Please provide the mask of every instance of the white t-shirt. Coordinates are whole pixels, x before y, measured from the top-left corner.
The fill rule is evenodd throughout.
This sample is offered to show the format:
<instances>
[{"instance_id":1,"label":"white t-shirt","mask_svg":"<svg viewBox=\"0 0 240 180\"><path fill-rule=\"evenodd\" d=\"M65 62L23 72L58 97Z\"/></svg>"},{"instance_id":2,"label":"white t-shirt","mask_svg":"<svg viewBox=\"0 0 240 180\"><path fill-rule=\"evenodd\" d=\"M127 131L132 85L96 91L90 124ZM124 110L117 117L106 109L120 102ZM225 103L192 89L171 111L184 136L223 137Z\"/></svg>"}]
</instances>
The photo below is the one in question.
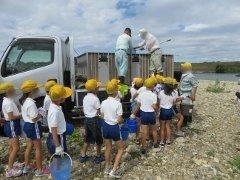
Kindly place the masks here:
<instances>
[{"instance_id":1,"label":"white t-shirt","mask_svg":"<svg viewBox=\"0 0 240 180\"><path fill-rule=\"evenodd\" d=\"M97 116L97 110L100 109L100 101L96 94L91 93L87 93L87 94L83 99L83 109L84 113L87 118L92 118Z\"/></svg>"},{"instance_id":2,"label":"white t-shirt","mask_svg":"<svg viewBox=\"0 0 240 180\"><path fill-rule=\"evenodd\" d=\"M133 101L133 97L137 92L137 90L133 87L130 88L131 100L130 99L131 103Z\"/></svg>"},{"instance_id":3,"label":"white t-shirt","mask_svg":"<svg viewBox=\"0 0 240 180\"><path fill-rule=\"evenodd\" d=\"M163 85L161 84L157 84L154 88L153 92L158 96L159 93L162 89L163 91Z\"/></svg>"},{"instance_id":4,"label":"white t-shirt","mask_svg":"<svg viewBox=\"0 0 240 180\"><path fill-rule=\"evenodd\" d=\"M44 102L43 107L46 112L48 111L51 103L52 102L50 97L48 96L50 95L46 95L44 99Z\"/></svg>"},{"instance_id":5,"label":"white t-shirt","mask_svg":"<svg viewBox=\"0 0 240 180\"><path fill-rule=\"evenodd\" d=\"M48 122L48 125L50 133L52 133L51 129L52 127L56 127L57 128L57 132L59 135L64 133L66 130L66 123L64 115L62 111L62 110L61 106L57 106L56 104L52 103L51 102L49 109L47 118Z\"/></svg>"},{"instance_id":6,"label":"white t-shirt","mask_svg":"<svg viewBox=\"0 0 240 180\"><path fill-rule=\"evenodd\" d=\"M155 111L153 107L151 107L155 104L157 104L157 95L153 93L153 92L149 90L146 90L142 92L138 95L138 101L141 105L140 106L140 110L144 112L153 112Z\"/></svg>"},{"instance_id":7,"label":"white t-shirt","mask_svg":"<svg viewBox=\"0 0 240 180\"><path fill-rule=\"evenodd\" d=\"M12 112L14 116L19 116L20 114L20 113L18 109L16 104L15 104L14 100L10 98L4 97L3 99L2 106L2 110L4 117L6 121L9 121L8 113L11 113Z\"/></svg>"},{"instance_id":8,"label":"white t-shirt","mask_svg":"<svg viewBox=\"0 0 240 180\"><path fill-rule=\"evenodd\" d=\"M159 94L160 103L160 107L166 109L171 109L173 105L176 100L176 97L178 96L176 96L174 91L171 95L167 95L163 92L165 91L163 89Z\"/></svg>"},{"instance_id":9,"label":"white t-shirt","mask_svg":"<svg viewBox=\"0 0 240 180\"><path fill-rule=\"evenodd\" d=\"M25 122L33 123L35 123L31 120L37 117L38 115L38 110L34 100L31 98L27 98L24 102L22 106L22 117Z\"/></svg>"},{"instance_id":10,"label":"white t-shirt","mask_svg":"<svg viewBox=\"0 0 240 180\"><path fill-rule=\"evenodd\" d=\"M119 122L117 121L119 116L122 116L123 112L122 108L122 104L119 101L112 97L108 97L107 99L102 102L101 107L101 113L104 114L104 118L105 122L111 125L115 125Z\"/></svg>"},{"instance_id":11,"label":"white t-shirt","mask_svg":"<svg viewBox=\"0 0 240 180\"><path fill-rule=\"evenodd\" d=\"M160 48L159 42L158 42L157 38L150 33L146 33L148 34L144 37L144 40L138 45L141 46L146 46L147 50L150 52L152 52L156 49Z\"/></svg>"}]
</instances>

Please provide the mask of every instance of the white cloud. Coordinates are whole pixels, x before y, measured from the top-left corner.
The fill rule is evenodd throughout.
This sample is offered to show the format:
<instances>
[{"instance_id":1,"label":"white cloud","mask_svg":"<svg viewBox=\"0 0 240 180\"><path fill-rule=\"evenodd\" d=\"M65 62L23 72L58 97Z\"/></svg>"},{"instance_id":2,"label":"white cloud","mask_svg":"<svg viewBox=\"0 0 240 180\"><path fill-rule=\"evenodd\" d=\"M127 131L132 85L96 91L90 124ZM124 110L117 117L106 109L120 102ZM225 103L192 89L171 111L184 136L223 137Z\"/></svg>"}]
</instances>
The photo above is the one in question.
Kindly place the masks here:
<instances>
[{"instance_id":1,"label":"white cloud","mask_svg":"<svg viewBox=\"0 0 240 180\"><path fill-rule=\"evenodd\" d=\"M200 24L193 24L186 26L185 27L183 30L185 32L195 32L200 31L209 27L209 25L198 23Z\"/></svg>"},{"instance_id":2,"label":"white cloud","mask_svg":"<svg viewBox=\"0 0 240 180\"><path fill-rule=\"evenodd\" d=\"M162 45L163 52L178 54L177 59L187 58L193 61L205 58L209 60L214 59L228 58L232 61L232 57L240 59L240 30L240 15L239 10L240 4L240 0L231 0L227 1L223 0L204 0L200 1L190 0L153 0L141 1L133 0L125 1L131 4L131 8L118 9L117 7L119 0L103 0L99 1L93 0L27 0L18 1L12 0L1 0L0 5L0 52L4 50L8 43L14 36L28 34L43 34L58 35L62 37L70 35L74 37L75 45L79 52L94 51L113 51L115 46L115 41L117 37L127 25L133 29L133 42L141 41L137 35L138 30L144 27L158 37L159 41L169 38L174 39L171 43Z\"/></svg>"}]
</instances>

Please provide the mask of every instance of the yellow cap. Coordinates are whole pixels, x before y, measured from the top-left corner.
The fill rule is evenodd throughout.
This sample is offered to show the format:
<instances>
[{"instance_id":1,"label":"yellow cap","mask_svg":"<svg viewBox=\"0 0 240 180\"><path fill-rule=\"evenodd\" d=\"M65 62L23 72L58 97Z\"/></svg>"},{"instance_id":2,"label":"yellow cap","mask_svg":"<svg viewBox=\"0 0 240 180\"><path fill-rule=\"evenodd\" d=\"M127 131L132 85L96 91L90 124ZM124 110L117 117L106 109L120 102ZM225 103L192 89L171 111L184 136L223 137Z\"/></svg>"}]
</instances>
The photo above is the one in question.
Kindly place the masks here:
<instances>
[{"instance_id":1,"label":"yellow cap","mask_svg":"<svg viewBox=\"0 0 240 180\"><path fill-rule=\"evenodd\" d=\"M120 84L120 80L113 78L115 79L113 79L109 82L119 85Z\"/></svg>"},{"instance_id":2,"label":"yellow cap","mask_svg":"<svg viewBox=\"0 0 240 180\"><path fill-rule=\"evenodd\" d=\"M164 79L166 79L162 76L157 74L156 77L158 83L164 83Z\"/></svg>"},{"instance_id":3,"label":"yellow cap","mask_svg":"<svg viewBox=\"0 0 240 180\"><path fill-rule=\"evenodd\" d=\"M153 75L149 78L153 79L154 84L158 84L156 83L158 82L155 76Z\"/></svg>"},{"instance_id":4,"label":"yellow cap","mask_svg":"<svg viewBox=\"0 0 240 180\"><path fill-rule=\"evenodd\" d=\"M88 82L85 83L85 89L90 92L91 91L93 91L101 85L101 83L94 79L90 79L86 81Z\"/></svg>"},{"instance_id":5,"label":"yellow cap","mask_svg":"<svg viewBox=\"0 0 240 180\"><path fill-rule=\"evenodd\" d=\"M31 92L31 91L40 87L40 86L36 81L32 80L25 80L22 84L20 88L21 88L22 92L25 93Z\"/></svg>"},{"instance_id":6,"label":"yellow cap","mask_svg":"<svg viewBox=\"0 0 240 180\"><path fill-rule=\"evenodd\" d=\"M108 95L114 94L114 93L118 91L118 86L115 85L117 84L110 82L112 81L108 82L107 81L106 87L106 91Z\"/></svg>"},{"instance_id":7,"label":"yellow cap","mask_svg":"<svg viewBox=\"0 0 240 180\"><path fill-rule=\"evenodd\" d=\"M7 82L0 84L0 94L7 93L5 92L11 89L14 89L14 85L10 82Z\"/></svg>"},{"instance_id":8,"label":"yellow cap","mask_svg":"<svg viewBox=\"0 0 240 180\"><path fill-rule=\"evenodd\" d=\"M143 84L143 79L139 77L133 79L133 83L134 83L136 87L141 87Z\"/></svg>"},{"instance_id":9,"label":"yellow cap","mask_svg":"<svg viewBox=\"0 0 240 180\"><path fill-rule=\"evenodd\" d=\"M46 92L49 92L52 86L56 85L57 83L55 81L51 80L49 81L47 81L44 86Z\"/></svg>"},{"instance_id":10,"label":"yellow cap","mask_svg":"<svg viewBox=\"0 0 240 180\"><path fill-rule=\"evenodd\" d=\"M187 62L186 62L182 64L181 65L182 70L187 71L192 69L192 67L191 63Z\"/></svg>"},{"instance_id":11,"label":"yellow cap","mask_svg":"<svg viewBox=\"0 0 240 180\"><path fill-rule=\"evenodd\" d=\"M71 96L72 95L72 91L71 88L67 87L65 87L62 85L57 84L52 87L51 88L49 94L50 97L52 101L55 101L61 99L65 99Z\"/></svg>"},{"instance_id":12,"label":"yellow cap","mask_svg":"<svg viewBox=\"0 0 240 180\"><path fill-rule=\"evenodd\" d=\"M172 83L173 85L177 85L178 83L176 79L174 78L172 78Z\"/></svg>"},{"instance_id":13,"label":"yellow cap","mask_svg":"<svg viewBox=\"0 0 240 180\"><path fill-rule=\"evenodd\" d=\"M169 77L166 77L164 81L164 85L165 84L173 85L173 78Z\"/></svg>"},{"instance_id":14,"label":"yellow cap","mask_svg":"<svg viewBox=\"0 0 240 180\"><path fill-rule=\"evenodd\" d=\"M144 82L144 86L147 88L153 88L155 86L155 82L154 78L150 77L151 78L147 78Z\"/></svg>"}]
</instances>

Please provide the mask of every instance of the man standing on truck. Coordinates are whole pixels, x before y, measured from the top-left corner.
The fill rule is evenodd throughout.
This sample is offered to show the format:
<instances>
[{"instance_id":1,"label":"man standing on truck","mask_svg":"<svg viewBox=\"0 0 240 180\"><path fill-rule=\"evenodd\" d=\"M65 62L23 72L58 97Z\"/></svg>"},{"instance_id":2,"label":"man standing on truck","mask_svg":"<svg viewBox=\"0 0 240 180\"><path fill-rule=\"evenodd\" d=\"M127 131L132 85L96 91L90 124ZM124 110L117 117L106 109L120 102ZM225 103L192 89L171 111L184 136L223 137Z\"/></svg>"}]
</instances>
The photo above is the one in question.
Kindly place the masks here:
<instances>
[{"instance_id":1,"label":"man standing on truck","mask_svg":"<svg viewBox=\"0 0 240 180\"><path fill-rule=\"evenodd\" d=\"M125 80L126 72L127 74L128 64L128 55L131 54L132 49L131 34L131 29L129 28L125 28L124 33L119 36L117 40L116 46L115 57L115 63L118 75L118 77L121 83L123 84Z\"/></svg>"},{"instance_id":2,"label":"man standing on truck","mask_svg":"<svg viewBox=\"0 0 240 180\"><path fill-rule=\"evenodd\" d=\"M141 29L140 31L139 29L139 35L143 40L137 47L133 48L136 49L140 48L140 50L144 50L144 46L146 46L146 48L151 55L150 58L150 66L149 71L150 69L150 74L161 74L163 73L162 62L161 60L162 54L159 43L156 37L150 33L145 29Z\"/></svg>"}]
</instances>

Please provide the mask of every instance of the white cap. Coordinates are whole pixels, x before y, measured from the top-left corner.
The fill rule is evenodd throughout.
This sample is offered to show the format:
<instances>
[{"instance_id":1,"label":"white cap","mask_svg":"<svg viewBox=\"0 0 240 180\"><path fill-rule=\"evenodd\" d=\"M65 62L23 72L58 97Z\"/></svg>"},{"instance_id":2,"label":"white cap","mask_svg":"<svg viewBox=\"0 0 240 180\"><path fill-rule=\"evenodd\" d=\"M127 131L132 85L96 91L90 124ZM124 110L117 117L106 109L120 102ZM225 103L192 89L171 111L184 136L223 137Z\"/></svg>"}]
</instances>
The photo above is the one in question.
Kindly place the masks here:
<instances>
[{"instance_id":1,"label":"white cap","mask_svg":"<svg viewBox=\"0 0 240 180\"><path fill-rule=\"evenodd\" d=\"M147 32L148 31L144 28L143 28L139 30L139 36L145 35Z\"/></svg>"}]
</instances>

